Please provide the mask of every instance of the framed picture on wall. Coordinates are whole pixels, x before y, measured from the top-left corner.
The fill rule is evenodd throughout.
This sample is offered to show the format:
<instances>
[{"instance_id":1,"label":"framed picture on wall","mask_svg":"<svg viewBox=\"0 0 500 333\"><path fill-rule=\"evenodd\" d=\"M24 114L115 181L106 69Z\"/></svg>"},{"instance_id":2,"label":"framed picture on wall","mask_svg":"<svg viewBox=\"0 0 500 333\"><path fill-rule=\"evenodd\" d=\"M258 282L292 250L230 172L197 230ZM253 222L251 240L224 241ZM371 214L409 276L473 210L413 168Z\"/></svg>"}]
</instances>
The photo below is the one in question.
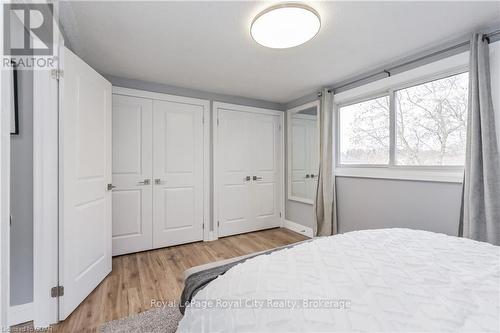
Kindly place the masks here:
<instances>
[{"instance_id":1,"label":"framed picture on wall","mask_svg":"<svg viewBox=\"0 0 500 333\"><path fill-rule=\"evenodd\" d=\"M12 92L11 99L12 97L11 110L11 124L10 135L19 135L19 117L18 94L18 79L17 64L13 61L11 61L12 66L11 77L11 82Z\"/></svg>"}]
</instances>

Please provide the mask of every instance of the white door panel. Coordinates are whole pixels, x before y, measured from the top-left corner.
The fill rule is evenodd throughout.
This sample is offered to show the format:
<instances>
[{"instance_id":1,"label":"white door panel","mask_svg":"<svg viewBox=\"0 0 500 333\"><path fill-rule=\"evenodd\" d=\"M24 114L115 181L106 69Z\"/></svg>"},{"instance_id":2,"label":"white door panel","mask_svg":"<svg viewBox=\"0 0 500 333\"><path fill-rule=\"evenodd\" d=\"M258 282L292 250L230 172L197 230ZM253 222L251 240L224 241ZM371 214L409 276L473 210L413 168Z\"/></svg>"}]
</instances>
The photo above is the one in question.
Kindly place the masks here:
<instances>
[{"instance_id":1,"label":"white door panel","mask_svg":"<svg viewBox=\"0 0 500 333\"><path fill-rule=\"evenodd\" d=\"M60 83L60 207L61 213L60 236L60 276L64 289L64 297L60 298L60 318L65 319L111 270L111 192L107 190L107 184L111 182L111 84L65 47L62 52L64 75Z\"/></svg>"},{"instance_id":2,"label":"white door panel","mask_svg":"<svg viewBox=\"0 0 500 333\"><path fill-rule=\"evenodd\" d=\"M263 114L254 114L250 134L250 142L253 146L253 164L251 197L253 198L253 215L255 219L255 223L259 228L268 227L275 227L280 225L281 219L279 215L279 205L280 195L279 190L281 182L281 142L279 132L280 119L278 116Z\"/></svg>"},{"instance_id":3,"label":"white door panel","mask_svg":"<svg viewBox=\"0 0 500 333\"><path fill-rule=\"evenodd\" d=\"M219 141L221 144L220 155L220 201L221 203L219 211L219 236L226 236L231 234L240 233L240 229L248 230L252 230L251 211L251 197L249 191L251 185L250 180L252 173L251 159L254 148L248 145L251 128L250 127L252 115L248 113L244 113L227 110L220 110L218 118L219 120Z\"/></svg>"},{"instance_id":4,"label":"white door panel","mask_svg":"<svg viewBox=\"0 0 500 333\"><path fill-rule=\"evenodd\" d=\"M161 247L203 240L203 193L204 137L203 115L204 111L203 106L184 103L154 100L153 105L153 172L154 176L153 229L153 247Z\"/></svg>"},{"instance_id":5,"label":"white door panel","mask_svg":"<svg viewBox=\"0 0 500 333\"><path fill-rule=\"evenodd\" d=\"M113 239L113 255L118 255L152 249L152 100L143 98L120 95L113 95L112 119L113 135L113 183L116 187L113 191L113 227L112 231Z\"/></svg>"},{"instance_id":6,"label":"white door panel","mask_svg":"<svg viewBox=\"0 0 500 333\"><path fill-rule=\"evenodd\" d=\"M249 112L222 108L216 109L218 120L217 135L218 183L216 187L218 198L218 231L220 237L279 226L281 221L280 212L282 166L281 161L281 139L279 131L280 121L279 115Z\"/></svg>"}]
</instances>

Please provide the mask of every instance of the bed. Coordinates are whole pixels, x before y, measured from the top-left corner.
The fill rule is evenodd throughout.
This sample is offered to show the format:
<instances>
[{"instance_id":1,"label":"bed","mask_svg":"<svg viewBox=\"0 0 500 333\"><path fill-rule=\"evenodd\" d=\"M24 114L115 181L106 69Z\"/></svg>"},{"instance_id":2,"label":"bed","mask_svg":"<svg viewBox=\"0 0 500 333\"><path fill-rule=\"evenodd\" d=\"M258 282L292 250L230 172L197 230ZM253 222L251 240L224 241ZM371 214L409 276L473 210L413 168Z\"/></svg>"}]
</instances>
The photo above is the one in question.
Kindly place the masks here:
<instances>
[{"instance_id":1,"label":"bed","mask_svg":"<svg viewBox=\"0 0 500 333\"><path fill-rule=\"evenodd\" d=\"M486 243L435 233L406 229L381 229L352 232L325 237L249 258L244 258L198 290L192 298L178 327L178 332L280 332L359 331L400 332L405 331L500 332L500 247Z\"/></svg>"}]
</instances>

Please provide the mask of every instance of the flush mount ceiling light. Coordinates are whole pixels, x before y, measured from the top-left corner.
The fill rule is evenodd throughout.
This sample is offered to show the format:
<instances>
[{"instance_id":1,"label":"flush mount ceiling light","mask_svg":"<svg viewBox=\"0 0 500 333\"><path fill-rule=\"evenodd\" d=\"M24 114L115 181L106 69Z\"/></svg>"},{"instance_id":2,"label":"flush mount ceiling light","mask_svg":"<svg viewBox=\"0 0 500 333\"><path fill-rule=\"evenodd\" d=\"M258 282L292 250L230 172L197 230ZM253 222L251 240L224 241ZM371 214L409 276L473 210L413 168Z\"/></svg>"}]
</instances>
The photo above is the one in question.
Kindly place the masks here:
<instances>
[{"instance_id":1,"label":"flush mount ceiling light","mask_svg":"<svg viewBox=\"0 0 500 333\"><path fill-rule=\"evenodd\" d=\"M250 30L253 38L256 42L266 47L280 49L289 48L303 44L313 38L319 31L321 24L319 14L313 9L307 6L295 3L282 4L268 8L256 16L252 23Z\"/></svg>"}]
</instances>

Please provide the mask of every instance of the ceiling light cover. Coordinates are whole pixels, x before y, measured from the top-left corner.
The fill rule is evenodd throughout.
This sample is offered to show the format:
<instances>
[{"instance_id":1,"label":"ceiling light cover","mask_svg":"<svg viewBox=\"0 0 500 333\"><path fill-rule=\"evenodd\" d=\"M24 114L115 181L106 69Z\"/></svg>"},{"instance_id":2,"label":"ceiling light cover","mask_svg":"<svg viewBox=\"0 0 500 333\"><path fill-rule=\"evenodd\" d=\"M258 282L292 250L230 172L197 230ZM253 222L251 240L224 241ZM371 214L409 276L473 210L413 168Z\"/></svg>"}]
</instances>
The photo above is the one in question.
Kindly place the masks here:
<instances>
[{"instance_id":1,"label":"ceiling light cover","mask_svg":"<svg viewBox=\"0 0 500 333\"><path fill-rule=\"evenodd\" d=\"M311 8L305 5L291 3L293 4L284 4L271 7L260 13L253 21L251 27L251 35L256 42L266 47L280 49L289 48L303 44L313 38L319 31L321 24L319 14Z\"/></svg>"}]
</instances>

